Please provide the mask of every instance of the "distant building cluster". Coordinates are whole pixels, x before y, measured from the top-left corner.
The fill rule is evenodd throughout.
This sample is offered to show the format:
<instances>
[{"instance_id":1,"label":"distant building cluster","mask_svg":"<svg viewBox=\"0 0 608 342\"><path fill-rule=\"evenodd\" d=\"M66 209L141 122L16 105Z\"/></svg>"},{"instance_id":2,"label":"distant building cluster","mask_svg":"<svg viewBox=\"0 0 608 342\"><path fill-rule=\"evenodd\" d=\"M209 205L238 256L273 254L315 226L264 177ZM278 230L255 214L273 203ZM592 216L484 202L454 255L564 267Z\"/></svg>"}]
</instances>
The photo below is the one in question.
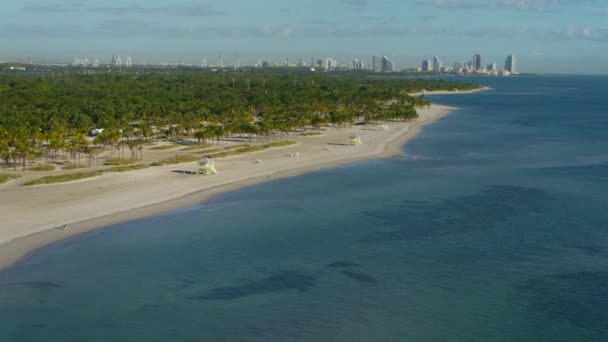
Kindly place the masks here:
<instances>
[{"instance_id":1,"label":"distant building cluster","mask_svg":"<svg viewBox=\"0 0 608 342\"><path fill-rule=\"evenodd\" d=\"M482 67L482 56L476 53L470 61L454 62L452 68L443 65L443 64L439 57L435 56L432 61L428 59L422 61L421 67L420 71L425 72L445 73L464 74L472 74L496 76L507 76L517 74L516 59L514 55L509 55L505 61L504 69L499 70L495 61Z\"/></svg>"},{"instance_id":2,"label":"distant building cluster","mask_svg":"<svg viewBox=\"0 0 608 342\"><path fill-rule=\"evenodd\" d=\"M445 73L463 75L475 75L506 76L518 74L518 67L515 55L510 55L506 58L503 69L495 62L483 65L481 54L476 53L469 61L456 61L451 66L447 64L438 56L423 60L419 67L410 67L398 69L395 61L386 56L374 55L367 64L363 59L355 58L348 62L340 61L332 57L312 58L309 63L299 58L295 64L288 59L281 61L273 61L269 59L260 60L247 66L262 69L281 67L288 67L307 68L311 71L337 72L342 71L364 71L382 73L404 72L413 73ZM103 64L97 59L75 57L70 65L74 67L89 68L132 68L135 64L130 56L125 59L113 54L109 63ZM220 52L216 61L210 61L206 58L201 58L200 68L212 70L239 70L241 66L238 53L227 63ZM162 62L150 66L159 68L198 67L196 65L180 62ZM147 61L139 65L148 66ZM60 65L67 66L65 63Z\"/></svg>"},{"instance_id":3,"label":"distant building cluster","mask_svg":"<svg viewBox=\"0 0 608 342\"><path fill-rule=\"evenodd\" d=\"M90 59L85 57L81 58L75 57L70 65L73 67L89 68L110 67L123 68L121 67L129 68L133 67L133 61L130 56L123 62L122 58L119 56L112 55L111 59L109 64L102 64L98 58Z\"/></svg>"},{"instance_id":4,"label":"distant building cluster","mask_svg":"<svg viewBox=\"0 0 608 342\"><path fill-rule=\"evenodd\" d=\"M133 67L133 62L131 57L130 56L125 60L124 65L120 56L118 56L112 55L112 57L110 65L111 66L119 68L124 67L129 68Z\"/></svg>"},{"instance_id":5,"label":"distant building cluster","mask_svg":"<svg viewBox=\"0 0 608 342\"><path fill-rule=\"evenodd\" d=\"M77 58L75 57L72 62L72 66L77 67L94 68L98 68L100 65L100 61L97 59L91 59L84 57L86 58Z\"/></svg>"}]
</instances>

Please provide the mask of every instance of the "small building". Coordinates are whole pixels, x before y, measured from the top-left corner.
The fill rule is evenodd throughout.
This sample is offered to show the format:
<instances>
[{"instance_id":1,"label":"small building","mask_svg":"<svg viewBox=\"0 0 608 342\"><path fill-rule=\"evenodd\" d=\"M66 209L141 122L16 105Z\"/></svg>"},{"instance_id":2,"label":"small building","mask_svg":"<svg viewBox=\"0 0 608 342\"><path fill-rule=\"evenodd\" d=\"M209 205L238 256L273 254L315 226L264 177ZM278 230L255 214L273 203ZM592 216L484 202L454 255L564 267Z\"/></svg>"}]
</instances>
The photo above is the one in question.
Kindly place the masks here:
<instances>
[{"instance_id":1,"label":"small building","mask_svg":"<svg viewBox=\"0 0 608 342\"><path fill-rule=\"evenodd\" d=\"M214 175L218 174L218 172L215 167L215 162L211 159L207 157L206 157L198 161L199 167L198 173L200 174L209 175Z\"/></svg>"},{"instance_id":2,"label":"small building","mask_svg":"<svg viewBox=\"0 0 608 342\"><path fill-rule=\"evenodd\" d=\"M104 132L105 129L94 129L90 131L89 136L94 137L98 136L99 135Z\"/></svg>"}]
</instances>

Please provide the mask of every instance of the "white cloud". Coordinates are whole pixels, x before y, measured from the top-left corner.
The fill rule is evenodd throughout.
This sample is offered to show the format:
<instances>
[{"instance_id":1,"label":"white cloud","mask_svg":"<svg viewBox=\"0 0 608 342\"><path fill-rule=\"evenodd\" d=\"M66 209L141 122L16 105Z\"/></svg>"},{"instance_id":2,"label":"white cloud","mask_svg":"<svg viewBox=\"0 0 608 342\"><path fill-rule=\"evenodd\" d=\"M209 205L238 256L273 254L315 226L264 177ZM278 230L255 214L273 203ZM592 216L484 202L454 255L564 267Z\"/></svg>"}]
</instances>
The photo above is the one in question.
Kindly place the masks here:
<instances>
[{"instance_id":1,"label":"white cloud","mask_svg":"<svg viewBox=\"0 0 608 342\"><path fill-rule=\"evenodd\" d=\"M188 16L204 16L217 15L222 13L209 4L202 3L197 5L179 5L153 6L128 5L118 6L91 6L81 3L70 3L72 4L48 5L37 5L24 7L23 10L31 12L62 13L102 13L116 15L138 14L147 15L165 15Z\"/></svg>"},{"instance_id":2,"label":"white cloud","mask_svg":"<svg viewBox=\"0 0 608 342\"><path fill-rule=\"evenodd\" d=\"M507 10L531 12L553 12L558 11L560 5L584 5L595 4L597 0L573 0L569 1L559 0L505 0L483 1L449 0L434 0L432 1L417 1L417 5L422 5L429 6L440 9L465 10Z\"/></svg>"},{"instance_id":3,"label":"white cloud","mask_svg":"<svg viewBox=\"0 0 608 342\"><path fill-rule=\"evenodd\" d=\"M368 0L341 0L341 2L347 5L355 7L367 7L369 4Z\"/></svg>"},{"instance_id":4,"label":"white cloud","mask_svg":"<svg viewBox=\"0 0 608 342\"><path fill-rule=\"evenodd\" d=\"M584 40L604 42L608 42L608 29L597 29L581 27L569 27L562 29L554 29L538 31L536 33L536 37L542 40L558 41L569 40Z\"/></svg>"}]
</instances>

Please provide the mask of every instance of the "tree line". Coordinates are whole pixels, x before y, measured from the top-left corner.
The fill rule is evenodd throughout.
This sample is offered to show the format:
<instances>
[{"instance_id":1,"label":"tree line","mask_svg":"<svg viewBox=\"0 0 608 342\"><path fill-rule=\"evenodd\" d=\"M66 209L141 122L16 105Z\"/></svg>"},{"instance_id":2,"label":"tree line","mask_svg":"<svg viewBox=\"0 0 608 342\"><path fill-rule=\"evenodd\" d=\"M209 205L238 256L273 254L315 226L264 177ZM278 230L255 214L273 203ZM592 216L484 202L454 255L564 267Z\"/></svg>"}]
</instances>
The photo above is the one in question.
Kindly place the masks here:
<instances>
[{"instance_id":1,"label":"tree line","mask_svg":"<svg viewBox=\"0 0 608 342\"><path fill-rule=\"evenodd\" d=\"M20 164L25 167L27 161L65 156L80 160L81 155L86 155L90 161L108 148L123 156L128 148L131 158L141 157L144 143L156 137L178 140L188 137L203 143L217 141L227 135L237 134L260 138L267 137L276 132L287 134L293 130L308 127L342 126L362 121L413 120L418 117L417 109L430 104L422 97L412 97L407 94L424 90L466 90L478 88L473 84L447 81L379 78L358 74L331 74L296 71L234 72L205 72L193 70L166 70L138 69L130 71L101 71L86 73L67 69L35 74L0 73L0 158L4 164ZM94 128L105 129L92 141L85 136Z\"/></svg>"}]
</instances>

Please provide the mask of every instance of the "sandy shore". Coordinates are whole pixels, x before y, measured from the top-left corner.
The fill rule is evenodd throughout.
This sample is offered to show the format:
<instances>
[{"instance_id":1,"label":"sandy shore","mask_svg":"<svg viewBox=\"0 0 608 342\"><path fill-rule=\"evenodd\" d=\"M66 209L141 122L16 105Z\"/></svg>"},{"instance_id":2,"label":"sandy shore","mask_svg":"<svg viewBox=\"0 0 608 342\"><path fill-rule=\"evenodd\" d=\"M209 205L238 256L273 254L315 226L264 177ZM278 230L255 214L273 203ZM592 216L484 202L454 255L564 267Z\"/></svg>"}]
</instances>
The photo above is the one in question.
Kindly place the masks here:
<instances>
[{"instance_id":1,"label":"sandy shore","mask_svg":"<svg viewBox=\"0 0 608 342\"><path fill-rule=\"evenodd\" d=\"M218 194L267 181L373 158L387 158L401 154L402 145L417 134L421 128L434 122L455 108L433 104L431 107L420 111L420 119L414 122L389 123L389 130L379 131L376 125L354 126L348 128L327 130L322 136L297 136L289 139L299 142L295 145L216 160L216 166L220 173L213 176L191 175L180 173L181 170L195 170L195 163L153 168L125 173L105 174L99 177L68 183L27 187L20 186L26 179L20 179L0 185L0 211L3 217L0 223L0 268L5 267L31 252L57 241L115 224L132 221L200 203ZM358 134L365 143L360 146L349 146L350 134ZM292 152L300 152L300 157L287 157ZM64 224L69 224L66 230L56 228Z\"/></svg>"},{"instance_id":2,"label":"sandy shore","mask_svg":"<svg viewBox=\"0 0 608 342\"><path fill-rule=\"evenodd\" d=\"M482 87L482 88L464 91L449 91L445 90L437 91L427 91L415 93L411 93L408 95L412 96L431 95L441 95L462 94L469 94L478 92L483 91L491 90L491 88L487 87Z\"/></svg>"}]
</instances>

